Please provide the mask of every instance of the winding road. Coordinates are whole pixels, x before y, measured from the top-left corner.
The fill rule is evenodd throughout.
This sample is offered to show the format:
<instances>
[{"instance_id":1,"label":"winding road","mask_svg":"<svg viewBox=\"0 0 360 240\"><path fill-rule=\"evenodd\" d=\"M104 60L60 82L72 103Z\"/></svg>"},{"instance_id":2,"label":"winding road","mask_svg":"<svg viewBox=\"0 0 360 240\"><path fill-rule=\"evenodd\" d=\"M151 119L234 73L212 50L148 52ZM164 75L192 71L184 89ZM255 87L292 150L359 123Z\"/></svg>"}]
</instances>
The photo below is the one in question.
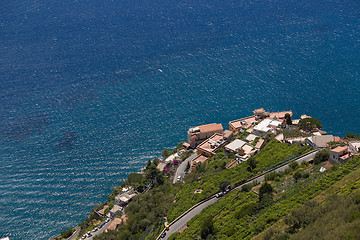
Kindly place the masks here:
<instances>
[{"instance_id":1,"label":"winding road","mask_svg":"<svg viewBox=\"0 0 360 240\"><path fill-rule=\"evenodd\" d=\"M185 226L187 222L202 211L203 209L219 200L219 199L214 196L213 197L199 204L199 203L194 206L187 211L171 223L170 223L168 232L166 231L166 235L163 239L166 239L174 233L178 231L183 227ZM309 161L313 159L315 155L318 151L315 151L308 153L303 156L298 158L299 159L293 160L300 164L305 161ZM256 181L259 183L263 181L264 181L264 177L266 172L240 185L233 189L240 189L243 185ZM280 166L277 168L268 172L276 171L274 172L284 171L289 165L292 161ZM160 234L157 239L162 239L160 236L165 230L165 228Z\"/></svg>"},{"instance_id":2,"label":"winding road","mask_svg":"<svg viewBox=\"0 0 360 240\"><path fill-rule=\"evenodd\" d=\"M193 153L181 163L177 169L173 180L173 184L175 184L177 182L177 178L180 176L181 178L182 180L185 174L185 170L188 163L188 162L192 163L190 162L197 157L197 153L195 152Z\"/></svg>"}]
</instances>

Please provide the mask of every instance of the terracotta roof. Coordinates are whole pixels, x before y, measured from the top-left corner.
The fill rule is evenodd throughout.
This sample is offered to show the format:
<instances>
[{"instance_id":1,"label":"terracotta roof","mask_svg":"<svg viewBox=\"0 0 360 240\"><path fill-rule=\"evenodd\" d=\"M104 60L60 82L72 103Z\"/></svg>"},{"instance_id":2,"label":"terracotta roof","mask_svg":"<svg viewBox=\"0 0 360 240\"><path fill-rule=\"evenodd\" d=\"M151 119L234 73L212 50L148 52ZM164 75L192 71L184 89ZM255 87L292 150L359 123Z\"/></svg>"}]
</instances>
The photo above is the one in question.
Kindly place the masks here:
<instances>
[{"instance_id":1,"label":"terracotta roof","mask_svg":"<svg viewBox=\"0 0 360 240\"><path fill-rule=\"evenodd\" d=\"M326 168L327 170L333 166L333 164L329 163L328 163L324 166L325 170Z\"/></svg>"},{"instance_id":2,"label":"terracotta roof","mask_svg":"<svg viewBox=\"0 0 360 240\"><path fill-rule=\"evenodd\" d=\"M255 113L253 114L258 113L265 113L265 112L264 108L258 108L260 109L255 109L253 112Z\"/></svg>"},{"instance_id":3,"label":"terracotta roof","mask_svg":"<svg viewBox=\"0 0 360 240\"><path fill-rule=\"evenodd\" d=\"M198 126L198 127L202 133L207 132L218 131L220 131L218 130L223 131L223 129L222 124L212 123L213 124L209 124Z\"/></svg>"},{"instance_id":4,"label":"terracotta roof","mask_svg":"<svg viewBox=\"0 0 360 240\"><path fill-rule=\"evenodd\" d=\"M102 208L104 209L102 209L97 212L104 215L105 210L110 206L106 205Z\"/></svg>"},{"instance_id":5,"label":"terracotta roof","mask_svg":"<svg viewBox=\"0 0 360 240\"><path fill-rule=\"evenodd\" d=\"M196 162L201 162L201 163L207 160L208 158L206 156L201 155L197 156L193 161L194 162L198 163Z\"/></svg>"},{"instance_id":6,"label":"terracotta roof","mask_svg":"<svg viewBox=\"0 0 360 240\"><path fill-rule=\"evenodd\" d=\"M349 149L348 148L347 146L339 147L341 146L337 147L331 150L332 152L336 152L340 153Z\"/></svg>"},{"instance_id":7,"label":"terracotta roof","mask_svg":"<svg viewBox=\"0 0 360 240\"><path fill-rule=\"evenodd\" d=\"M271 112L269 118L274 118L276 117L278 119L285 118L285 116L287 113L290 114L291 117L293 114L291 110L289 111L275 112Z\"/></svg>"},{"instance_id":8,"label":"terracotta roof","mask_svg":"<svg viewBox=\"0 0 360 240\"><path fill-rule=\"evenodd\" d=\"M209 138L201 143L197 148L208 152L212 154L215 154L216 150L222 145L226 142L223 139L223 135L218 133L216 133ZM211 146L210 141L212 141L217 144L216 145L213 149ZM222 142L220 143L222 144L218 144L218 141Z\"/></svg>"},{"instance_id":9,"label":"terracotta roof","mask_svg":"<svg viewBox=\"0 0 360 240\"><path fill-rule=\"evenodd\" d=\"M110 224L106 229L107 230L115 230L117 226L117 225L121 224L122 220L119 218L114 218Z\"/></svg>"},{"instance_id":10,"label":"terracotta roof","mask_svg":"<svg viewBox=\"0 0 360 240\"><path fill-rule=\"evenodd\" d=\"M246 129L253 125L251 123L256 121L255 117L253 116L249 116L251 117L247 117L236 120L234 120L228 123L231 125L236 129L244 128L245 129Z\"/></svg>"}]
</instances>

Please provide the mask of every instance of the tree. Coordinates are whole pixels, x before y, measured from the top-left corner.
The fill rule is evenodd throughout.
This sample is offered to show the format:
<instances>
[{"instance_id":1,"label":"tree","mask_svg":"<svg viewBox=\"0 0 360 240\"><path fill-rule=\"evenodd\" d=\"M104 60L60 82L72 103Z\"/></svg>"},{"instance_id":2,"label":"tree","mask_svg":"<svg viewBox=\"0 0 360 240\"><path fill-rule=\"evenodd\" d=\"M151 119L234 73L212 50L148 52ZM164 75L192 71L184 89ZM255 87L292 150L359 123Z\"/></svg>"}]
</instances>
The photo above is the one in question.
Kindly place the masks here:
<instances>
[{"instance_id":1,"label":"tree","mask_svg":"<svg viewBox=\"0 0 360 240\"><path fill-rule=\"evenodd\" d=\"M293 175L293 177L295 181L295 182L299 182L297 181L302 178L302 174L298 171L294 173L296 174Z\"/></svg>"},{"instance_id":2,"label":"tree","mask_svg":"<svg viewBox=\"0 0 360 240\"><path fill-rule=\"evenodd\" d=\"M159 164L160 160L157 158L156 157L153 161L153 163L157 166Z\"/></svg>"},{"instance_id":3,"label":"tree","mask_svg":"<svg viewBox=\"0 0 360 240\"><path fill-rule=\"evenodd\" d=\"M272 194L273 190L272 185L266 182L262 184L259 190L259 195L260 201L262 197L267 194Z\"/></svg>"},{"instance_id":4,"label":"tree","mask_svg":"<svg viewBox=\"0 0 360 240\"><path fill-rule=\"evenodd\" d=\"M222 191L222 192L226 190L226 189L230 184L230 182L226 180L224 182L223 180L220 184L220 191Z\"/></svg>"},{"instance_id":5,"label":"tree","mask_svg":"<svg viewBox=\"0 0 360 240\"><path fill-rule=\"evenodd\" d=\"M70 237L72 235L74 231L74 229L70 228L69 229L64 231L61 233L61 237L66 238L66 239Z\"/></svg>"},{"instance_id":6,"label":"tree","mask_svg":"<svg viewBox=\"0 0 360 240\"><path fill-rule=\"evenodd\" d=\"M149 159L147 164L146 167L147 168L149 168L151 165L151 160Z\"/></svg>"},{"instance_id":7,"label":"tree","mask_svg":"<svg viewBox=\"0 0 360 240\"><path fill-rule=\"evenodd\" d=\"M288 125L292 125L292 119L290 114L288 113L286 113L285 116L286 124Z\"/></svg>"},{"instance_id":8,"label":"tree","mask_svg":"<svg viewBox=\"0 0 360 240\"><path fill-rule=\"evenodd\" d=\"M163 158L167 158L169 155L169 151L166 149L165 148L162 152L162 156Z\"/></svg>"},{"instance_id":9,"label":"tree","mask_svg":"<svg viewBox=\"0 0 360 240\"><path fill-rule=\"evenodd\" d=\"M187 165L185 169L186 173L190 168L190 160L189 162L188 160Z\"/></svg>"},{"instance_id":10,"label":"tree","mask_svg":"<svg viewBox=\"0 0 360 240\"><path fill-rule=\"evenodd\" d=\"M140 191L142 190L138 188L142 185L143 185L144 176L142 174L136 173L130 173L128 177L128 181L129 185L133 186L136 189Z\"/></svg>"},{"instance_id":11,"label":"tree","mask_svg":"<svg viewBox=\"0 0 360 240\"><path fill-rule=\"evenodd\" d=\"M329 151L328 149L324 149L320 151L315 154L314 160L313 160L315 164L320 164L320 163L328 160L329 158Z\"/></svg>"},{"instance_id":12,"label":"tree","mask_svg":"<svg viewBox=\"0 0 360 240\"><path fill-rule=\"evenodd\" d=\"M273 189L270 183L264 182L266 183L262 184L259 190L259 208L264 208L272 204L273 200Z\"/></svg>"},{"instance_id":13,"label":"tree","mask_svg":"<svg viewBox=\"0 0 360 240\"><path fill-rule=\"evenodd\" d=\"M294 170L299 166L298 162L294 161L290 163L289 166L292 170Z\"/></svg>"},{"instance_id":14,"label":"tree","mask_svg":"<svg viewBox=\"0 0 360 240\"><path fill-rule=\"evenodd\" d=\"M353 139L360 140L360 135L359 135L352 133L347 133L345 137L343 138L348 139Z\"/></svg>"},{"instance_id":15,"label":"tree","mask_svg":"<svg viewBox=\"0 0 360 240\"><path fill-rule=\"evenodd\" d=\"M245 192L249 192L252 188L252 184L246 184L242 186L241 191Z\"/></svg>"},{"instance_id":16,"label":"tree","mask_svg":"<svg viewBox=\"0 0 360 240\"><path fill-rule=\"evenodd\" d=\"M202 239L206 239L209 235L213 234L215 229L214 228L213 218L210 216L208 216L203 222L201 226L201 237Z\"/></svg>"},{"instance_id":17,"label":"tree","mask_svg":"<svg viewBox=\"0 0 360 240\"><path fill-rule=\"evenodd\" d=\"M251 172L256 168L257 162L254 158L250 157L252 158L249 158L247 162L248 166L247 170L250 172Z\"/></svg>"},{"instance_id":18,"label":"tree","mask_svg":"<svg viewBox=\"0 0 360 240\"><path fill-rule=\"evenodd\" d=\"M299 128L300 128L304 130L309 131L314 128L317 127L317 128L321 128L323 127L321 123L318 119L314 118L303 118L305 119L301 119L298 124Z\"/></svg>"}]
</instances>

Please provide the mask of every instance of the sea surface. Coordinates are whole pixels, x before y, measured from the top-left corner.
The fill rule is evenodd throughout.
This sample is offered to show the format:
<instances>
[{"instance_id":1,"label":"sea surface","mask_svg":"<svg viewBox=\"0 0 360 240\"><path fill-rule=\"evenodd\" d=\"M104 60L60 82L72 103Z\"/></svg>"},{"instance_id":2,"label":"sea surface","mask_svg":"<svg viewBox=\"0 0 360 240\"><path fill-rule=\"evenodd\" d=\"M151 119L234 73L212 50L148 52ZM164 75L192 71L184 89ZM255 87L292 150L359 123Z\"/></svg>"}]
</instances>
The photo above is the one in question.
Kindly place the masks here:
<instances>
[{"instance_id":1,"label":"sea surface","mask_svg":"<svg viewBox=\"0 0 360 240\"><path fill-rule=\"evenodd\" d=\"M49 239L85 219L94 205L104 202L114 187L120 184L130 172L139 172L149 159L157 158L164 148L172 148L186 139L186 130L191 126L216 122L228 128L228 121L251 115L253 109L263 107L270 111L293 110L295 118L305 113L321 120L329 134L343 136L348 132L360 133L360 31L359 26L360 4L358 0L309 1L301 0L122 0L26 0L1 0L0 14L0 237L8 236L12 239Z\"/></svg>"}]
</instances>

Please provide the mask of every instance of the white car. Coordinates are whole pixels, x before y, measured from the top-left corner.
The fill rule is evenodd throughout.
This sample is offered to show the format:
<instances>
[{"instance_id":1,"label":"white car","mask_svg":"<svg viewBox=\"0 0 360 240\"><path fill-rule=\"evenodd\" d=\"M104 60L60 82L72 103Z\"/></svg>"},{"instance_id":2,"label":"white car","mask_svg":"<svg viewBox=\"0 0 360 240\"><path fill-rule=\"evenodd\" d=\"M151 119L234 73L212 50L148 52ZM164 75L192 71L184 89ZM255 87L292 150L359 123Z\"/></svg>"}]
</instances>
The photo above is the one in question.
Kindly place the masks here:
<instances>
[{"instance_id":1,"label":"white car","mask_svg":"<svg viewBox=\"0 0 360 240\"><path fill-rule=\"evenodd\" d=\"M177 181L180 181L181 180L181 176L178 176L177 179Z\"/></svg>"}]
</instances>

